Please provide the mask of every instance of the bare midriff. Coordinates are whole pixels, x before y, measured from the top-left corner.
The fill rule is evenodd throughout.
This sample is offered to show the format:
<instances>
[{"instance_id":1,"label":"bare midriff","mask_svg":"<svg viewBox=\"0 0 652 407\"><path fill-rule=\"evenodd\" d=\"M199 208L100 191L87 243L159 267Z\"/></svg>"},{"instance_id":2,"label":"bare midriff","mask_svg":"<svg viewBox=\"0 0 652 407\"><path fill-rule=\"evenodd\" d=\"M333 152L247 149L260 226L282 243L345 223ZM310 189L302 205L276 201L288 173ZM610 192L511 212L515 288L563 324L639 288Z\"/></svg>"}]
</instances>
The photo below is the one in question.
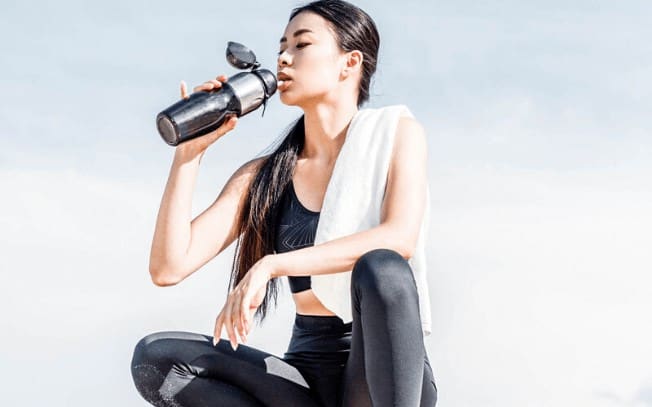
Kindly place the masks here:
<instances>
[{"instance_id":1,"label":"bare midriff","mask_svg":"<svg viewBox=\"0 0 652 407\"><path fill-rule=\"evenodd\" d=\"M324 306L314 293L312 289L308 289L297 293L293 293L292 296L295 302L296 308L296 313L303 315L337 315L331 311Z\"/></svg>"}]
</instances>

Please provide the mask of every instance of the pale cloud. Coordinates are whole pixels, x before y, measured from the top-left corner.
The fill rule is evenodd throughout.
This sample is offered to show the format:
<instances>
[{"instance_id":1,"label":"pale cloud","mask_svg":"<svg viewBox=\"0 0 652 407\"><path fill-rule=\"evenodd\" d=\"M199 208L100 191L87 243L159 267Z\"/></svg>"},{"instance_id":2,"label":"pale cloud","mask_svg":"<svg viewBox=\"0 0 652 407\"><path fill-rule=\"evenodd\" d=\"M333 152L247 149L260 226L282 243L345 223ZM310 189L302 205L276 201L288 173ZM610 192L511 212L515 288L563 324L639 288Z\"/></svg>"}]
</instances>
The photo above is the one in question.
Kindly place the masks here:
<instances>
[{"instance_id":1,"label":"pale cloud","mask_svg":"<svg viewBox=\"0 0 652 407\"><path fill-rule=\"evenodd\" d=\"M433 206L431 282L433 297L436 362L444 387L453 386L442 398L446 405L613 405L594 393L607 389L624 397L633 397L641 379L648 375L648 365L652 352L648 344L652 338L652 329L646 322L652 296L652 278L647 271L652 269L652 257L647 250L652 219L648 209L652 199L652 191L641 187L651 174L588 171L572 173L483 168L450 168L430 182L438 187Z\"/></svg>"}]
</instances>

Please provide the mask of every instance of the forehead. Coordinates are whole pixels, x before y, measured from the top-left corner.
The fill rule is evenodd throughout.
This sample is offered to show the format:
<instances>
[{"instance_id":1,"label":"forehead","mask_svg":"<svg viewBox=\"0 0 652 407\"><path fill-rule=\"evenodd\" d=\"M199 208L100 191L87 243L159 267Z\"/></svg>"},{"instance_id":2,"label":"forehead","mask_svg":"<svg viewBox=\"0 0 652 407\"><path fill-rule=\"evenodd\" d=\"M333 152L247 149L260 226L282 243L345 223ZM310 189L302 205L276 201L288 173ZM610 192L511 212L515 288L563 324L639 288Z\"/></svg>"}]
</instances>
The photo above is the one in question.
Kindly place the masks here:
<instances>
[{"instance_id":1,"label":"forehead","mask_svg":"<svg viewBox=\"0 0 652 407\"><path fill-rule=\"evenodd\" d=\"M317 14L312 12L299 12L287 25L280 41L281 43L293 38L296 34L297 36L303 33L319 37L332 34L330 32L330 27L328 23L324 18Z\"/></svg>"}]
</instances>

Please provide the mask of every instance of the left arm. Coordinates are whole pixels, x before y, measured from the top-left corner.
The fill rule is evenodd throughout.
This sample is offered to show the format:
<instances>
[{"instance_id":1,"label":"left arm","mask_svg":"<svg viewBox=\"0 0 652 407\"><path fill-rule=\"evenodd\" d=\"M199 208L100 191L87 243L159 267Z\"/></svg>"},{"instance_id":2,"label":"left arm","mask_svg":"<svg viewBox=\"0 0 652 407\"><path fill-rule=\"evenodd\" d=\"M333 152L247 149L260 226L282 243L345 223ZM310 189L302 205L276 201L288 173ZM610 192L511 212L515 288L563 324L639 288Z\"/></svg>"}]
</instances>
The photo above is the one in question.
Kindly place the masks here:
<instances>
[{"instance_id":1,"label":"left arm","mask_svg":"<svg viewBox=\"0 0 652 407\"><path fill-rule=\"evenodd\" d=\"M401 117L398 123L390 164L385 194L381 210L381 223L375 227L316 245L292 251L270 255L271 277L316 275L342 272L351 270L358 258L367 252L377 248L386 248L395 250L406 259L412 257L415 249L421 224L425 209L427 180L427 142L424 129L416 120L408 117Z\"/></svg>"}]
</instances>

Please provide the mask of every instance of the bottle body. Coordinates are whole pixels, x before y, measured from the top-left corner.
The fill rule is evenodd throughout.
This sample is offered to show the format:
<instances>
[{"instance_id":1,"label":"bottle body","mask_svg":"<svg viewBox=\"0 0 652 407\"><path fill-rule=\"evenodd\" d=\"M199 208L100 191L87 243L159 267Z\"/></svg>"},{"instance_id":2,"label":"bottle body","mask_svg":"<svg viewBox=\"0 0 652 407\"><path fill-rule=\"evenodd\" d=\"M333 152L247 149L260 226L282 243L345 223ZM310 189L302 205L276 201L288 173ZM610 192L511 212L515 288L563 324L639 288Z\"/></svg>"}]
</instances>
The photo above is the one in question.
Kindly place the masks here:
<instances>
[{"instance_id":1,"label":"bottle body","mask_svg":"<svg viewBox=\"0 0 652 407\"><path fill-rule=\"evenodd\" d=\"M220 127L229 113L239 115L240 109L239 102L230 86L225 85L219 90L208 92L197 92L192 94L186 99L180 100L157 115L157 128L163 139L170 145L175 146L183 142L208 133Z\"/></svg>"},{"instance_id":2,"label":"bottle body","mask_svg":"<svg viewBox=\"0 0 652 407\"><path fill-rule=\"evenodd\" d=\"M256 109L268 99L276 90L276 80L273 74L266 69L247 72L242 72L232 76L219 89L207 92L198 92L191 94L188 98L180 100L159 113L156 118L157 128L162 138L171 146L175 146L185 141L210 133L222 125L228 115L233 114L240 117Z\"/></svg>"}]
</instances>

